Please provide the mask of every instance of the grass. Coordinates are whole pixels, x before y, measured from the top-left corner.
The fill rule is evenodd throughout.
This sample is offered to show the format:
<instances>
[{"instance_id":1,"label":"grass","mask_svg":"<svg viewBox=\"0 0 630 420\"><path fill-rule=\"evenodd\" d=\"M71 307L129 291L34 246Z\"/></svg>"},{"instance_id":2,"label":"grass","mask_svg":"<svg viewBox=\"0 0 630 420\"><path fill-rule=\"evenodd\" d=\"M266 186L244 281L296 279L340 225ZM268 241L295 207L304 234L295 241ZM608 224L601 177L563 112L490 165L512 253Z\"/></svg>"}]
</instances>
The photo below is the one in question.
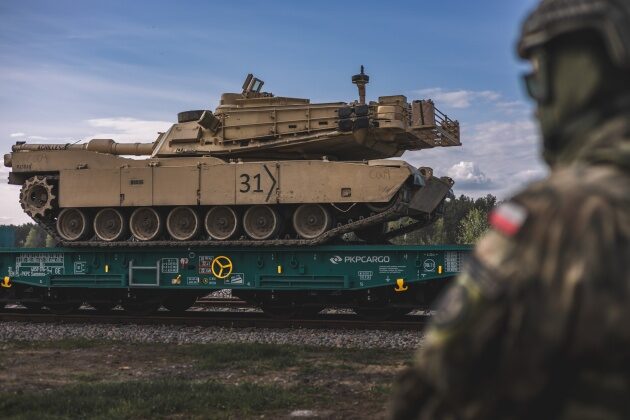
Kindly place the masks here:
<instances>
[{"instance_id":1,"label":"grass","mask_svg":"<svg viewBox=\"0 0 630 420\"><path fill-rule=\"evenodd\" d=\"M414 354L413 350L408 351L372 348L368 349L302 346L255 343L222 343L177 345L153 343L132 343L134 349L148 351L152 353L162 353L174 356L180 355L197 360L197 367L204 369L211 369L223 367L243 368L256 363L263 363L274 369L296 366L302 359L315 357L323 359L367 365L400 360L411 361ZM0 348L19 350L52 349L59 350L87 349L108 346L119 346L127 344L122 342L98 340L90 340L79 338L71 338L53 341L15 341L0 344Z\"/></svg>"},{"instance_id":2,"label":"grass","mask_svg":"<svg viewBox=\"0 0 630 420\"><path fill-rule=\"evenodd\" d=\"M222 368L249 369L256 366L256 370L261 369L277 370L282 369L296 365L304 354L303 350L296 346L284 346L269 344L245 344L241 343L237 344L227 343L225 344L191 345L182 349L186 355L196 360L195 366L200 369L205 369L209 370Z\"/></svg>"},{"instance_id":3,"label":"grass","mask_svg":"<svg viewBox=\"0 0 630 420\"><path fill-rule=\"evenodd\" d=\"M17 383L10 375L4 379L10 388L0 399L0 417L12 419L111 418L131 419L176 418L236 418L259 417L262 413L267 418L286 417L292 410L309 409L339 413L366 413L366 417L381 413L390 392L390 384L398 367L412 358L414 352L377 349L355 349L250 343L226 344L185 344L135 343L68 339L59 341L13 342L0 343L0 347L22 371L29 373ZM49 381L50 357L65 357L65 351L73 351L65 363L55 366L55 380ZM11 363L2 363L5 371L11 371ZM105 366L100 362L105 360L112 361ZM141 381L137 375L145 375Z\"/></svg>"},{"instance_id":4,"label":"grass","mask_svg":"<svg viewBox=\"0 0 630 420\"><path fill-rule=\"evenodd\" d=\"M322 348L316 347L251 343L240 343L236 344L223 344L191 345L181 350L194 360L195 368L206 370L212 370L229 368L244 370L251 373L259 373L267 371L277 371L299 366L301 375L311 374L325 369L330 371L334 370L338 371L355 369L356 365L373 365L404 360L407 365L413 356L413 351L408 352L379 349Z\"/></svg>"},{"instance_id":5,"label":"grass","mask_svg":"<svg viewBox=\"0 0 630 420\"><path fill-rule=\"evenodd\" d=\"M45 392L29 393L6 396L0 400L0 412L3 418L12 419L59 419L63 418L128 419L136 419L175 416L185 418L237 418L271 410L285 410L312 407L316 400L318 404L326 404L326 398L317 388L305 386L286 388L269 385L259 385L246 383L238 385L228 385L210 381L200 383L172 380L150 382L134 382L72 385Z\"/></svg>"},{"instance_id":6,"label":"grass","mask_svg":"<svg viewBox=\"0 0 630 420\"><path fill-rule=\"evenodd\" d=\"M44 340L40 341L28 341L24 340L16 341L12 341L10 343L3 343L3 347L9 346L14 349L21 350L55 349L62 350L85 349L99 347L110 344L111 346L111 342L100 341L98 340L90 340L82 338L68 338L59 340L51 341Z\"/></svg>"}]
</instances>

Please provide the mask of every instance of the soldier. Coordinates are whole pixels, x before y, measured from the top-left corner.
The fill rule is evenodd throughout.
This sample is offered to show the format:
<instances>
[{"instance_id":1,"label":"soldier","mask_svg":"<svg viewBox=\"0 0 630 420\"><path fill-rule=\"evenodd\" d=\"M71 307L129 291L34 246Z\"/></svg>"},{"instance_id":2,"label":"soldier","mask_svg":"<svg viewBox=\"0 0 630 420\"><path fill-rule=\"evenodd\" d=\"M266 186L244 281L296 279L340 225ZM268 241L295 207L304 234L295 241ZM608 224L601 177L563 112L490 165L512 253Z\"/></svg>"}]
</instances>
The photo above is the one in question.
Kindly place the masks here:
<instances>
[{"instance_id":1,"label":"soldier","mask_svg":"<svg viewBox=\"0 0 630 420\"><path fill-rule=\"evenodd\" d=\"M444 296L414 366L400 375L392 402L393 418L449 419L536 418L630 419L630 0L544 0L525 22L517 53L532 63L533 72L525 78L529 94L535 99L541 127L545 160L551 165L549 178L533 185L495 210L490 217L491 230L478 244L466 268Z\"/></svg>"}]
</instances>

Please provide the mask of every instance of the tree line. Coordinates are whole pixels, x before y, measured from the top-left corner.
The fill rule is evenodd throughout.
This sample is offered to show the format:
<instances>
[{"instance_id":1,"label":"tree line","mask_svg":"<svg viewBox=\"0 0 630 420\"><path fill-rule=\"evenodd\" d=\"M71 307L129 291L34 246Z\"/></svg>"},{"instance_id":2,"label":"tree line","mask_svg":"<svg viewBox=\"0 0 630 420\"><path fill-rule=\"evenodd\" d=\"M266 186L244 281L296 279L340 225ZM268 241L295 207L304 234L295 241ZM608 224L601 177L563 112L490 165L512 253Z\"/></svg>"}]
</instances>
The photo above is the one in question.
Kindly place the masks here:
<instances>
[{"instance_id":1,"label":"tree line","mask_svg":"<svg viewBox=\"0 0 630 420\"><path fill-rule=\"evenodd\" d=\"M488 214L497 204L497 198L489 193L488 195L476 199L463 195L445 202L444 216L431 225L395 238L392 242L399 244L474 244L488 229ZM412 220L402 220L393 222L392 228L412 222Z\"/></svg>"},{"instance_id":2,"label":"tree line","mask_svg":"<svg viewBox=\"0 0 630 420\"><path fill-rule=\"evenodd\" d=\"M484 197L476 199L463 195L445 202L444 216L430 226L411 232L396 238L392 242L398 244L471 244L476 242L485 232L488 228L488 214L497 203L497 198L489 193ZM12 243L5 246L33 248L40 247L55 247L55 240L40 227L32 223L27 223L20 225L10 225L2 226L4 231L12 231L9 236L14 237ZM409 219L404 219L390 223L390 228L395 228L413 221Z\"/></svg>"},{"instance_id":3,"label":"tree line","mask_svg":"<svg viewBox=\"0 0 630 420\"><path fill-rule=\"evenodd\" d=\"M50 247L54 247L56 244L55 240L43 229L39 226L33 223L27 223L19 225L4 225L0 226L3 237L0 243L6 246L31 248ZM5 243L8 241L12 243Z\"/></svg>"}]
</instances>

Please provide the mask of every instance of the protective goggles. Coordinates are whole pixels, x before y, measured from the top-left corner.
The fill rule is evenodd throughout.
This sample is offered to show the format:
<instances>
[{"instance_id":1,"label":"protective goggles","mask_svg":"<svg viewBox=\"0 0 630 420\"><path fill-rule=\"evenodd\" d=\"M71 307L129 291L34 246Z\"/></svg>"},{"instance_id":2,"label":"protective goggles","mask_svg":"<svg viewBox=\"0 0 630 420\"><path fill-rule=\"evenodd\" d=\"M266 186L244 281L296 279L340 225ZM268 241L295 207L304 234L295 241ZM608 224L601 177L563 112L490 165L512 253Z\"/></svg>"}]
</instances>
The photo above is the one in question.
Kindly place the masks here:
<instances>
[{"instance_id":1,"label":"protective goggles","mask_svg":"<svg viewBox=\"0 0 630 420\"><path fill-rule=\"evenodd\" d=\"M550 74L549 61L547 55L543 52L539 52L531 56L532 72L523 75L524 84L529 95L540 104L545 104L550 102L552 96L551 85L549 78Z\"/></svg>"}]
</instances>

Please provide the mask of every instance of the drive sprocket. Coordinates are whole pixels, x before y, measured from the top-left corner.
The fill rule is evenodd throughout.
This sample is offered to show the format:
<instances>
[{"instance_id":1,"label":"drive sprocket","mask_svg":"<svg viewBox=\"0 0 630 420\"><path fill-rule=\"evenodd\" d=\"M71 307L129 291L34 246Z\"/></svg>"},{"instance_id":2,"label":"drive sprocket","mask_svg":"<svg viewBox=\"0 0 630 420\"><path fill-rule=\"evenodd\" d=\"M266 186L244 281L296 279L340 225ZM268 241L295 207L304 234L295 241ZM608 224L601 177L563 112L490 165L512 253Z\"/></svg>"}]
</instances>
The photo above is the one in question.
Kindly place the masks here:
<instances>
[{"instance_id":1,"label":"drive sprocket","mask_svg":"<svg viewBox=\"0 0 630 420\"><path fill-rule=\"evenodd\" d=\"M53 192L53 185L46 176L34 176L25 181L20 191L20 203L25 212L32 217L40 216L41 217L45 217L49 212L53 210L53 203L57 196Z\"/></svg>"}]
</instances>

